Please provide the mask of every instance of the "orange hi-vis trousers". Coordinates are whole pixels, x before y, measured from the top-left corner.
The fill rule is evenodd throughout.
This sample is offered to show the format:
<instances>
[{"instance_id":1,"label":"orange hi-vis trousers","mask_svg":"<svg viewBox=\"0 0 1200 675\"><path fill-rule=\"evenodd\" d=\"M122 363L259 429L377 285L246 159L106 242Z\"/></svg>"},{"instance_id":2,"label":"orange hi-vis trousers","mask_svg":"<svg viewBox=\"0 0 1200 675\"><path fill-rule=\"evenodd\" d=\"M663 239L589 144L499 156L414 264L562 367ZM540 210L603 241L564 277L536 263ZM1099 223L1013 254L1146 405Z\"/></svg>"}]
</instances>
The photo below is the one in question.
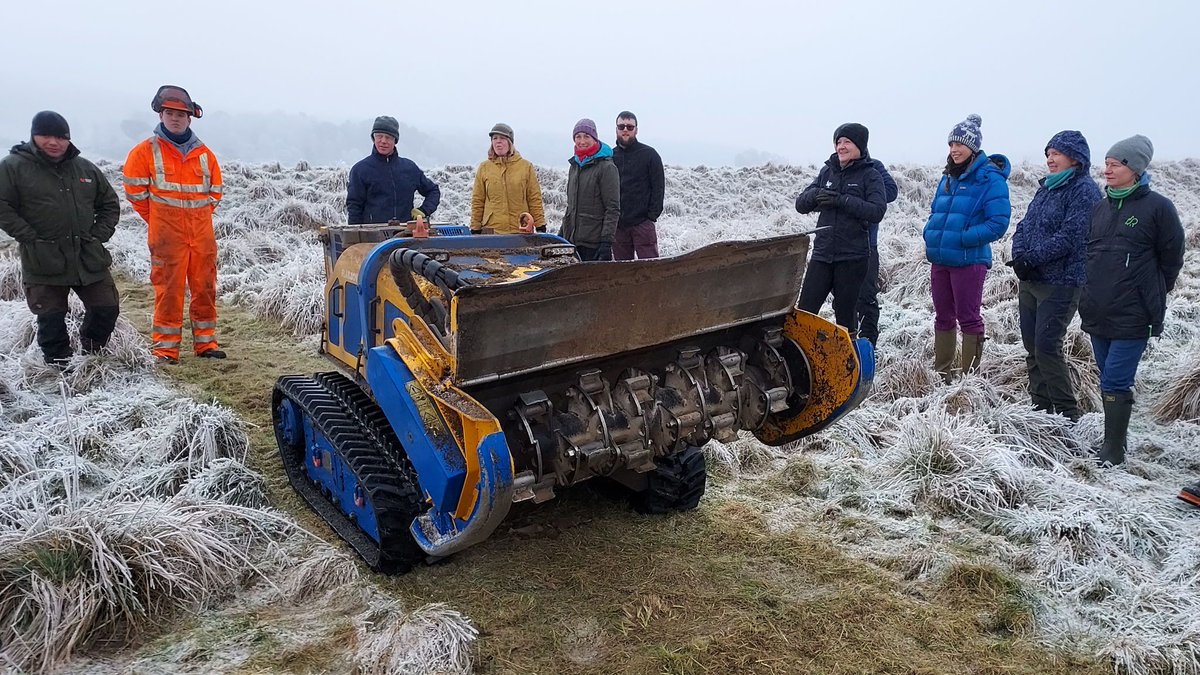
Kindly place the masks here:
<instances>
[{"instance_id":1,"label":"orange hi-vis trousers","mask_svg":"<svg viewBox=\"0 0 1200 675\"><path fill-rule=\"evenodd\" d=\"M198 355L217 348L216 272L217 248L211 217L221 197L222 186L219 166L214 155L202 143L191 149L185 158L176 146L155 136L141 143L130 152L124 167L125 193L131 204L148 224L148 243L151 255L151 281L155 289L155 306L151 334L153 355L178 359L182 338L185 293L191 292L189 314L194 352Z\"/></svg>"}]
</instances>

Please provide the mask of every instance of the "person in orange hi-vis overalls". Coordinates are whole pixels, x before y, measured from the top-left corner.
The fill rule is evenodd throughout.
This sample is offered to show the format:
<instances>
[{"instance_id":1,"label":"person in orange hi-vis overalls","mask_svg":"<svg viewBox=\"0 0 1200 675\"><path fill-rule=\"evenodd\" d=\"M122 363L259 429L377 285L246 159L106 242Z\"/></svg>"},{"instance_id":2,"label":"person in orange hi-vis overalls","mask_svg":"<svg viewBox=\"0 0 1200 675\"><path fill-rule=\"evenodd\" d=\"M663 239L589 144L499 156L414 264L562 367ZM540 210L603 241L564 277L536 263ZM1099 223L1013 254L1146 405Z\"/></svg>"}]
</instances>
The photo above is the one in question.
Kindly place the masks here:
<instances>
[{"instance_id":1,"label":"person in orange hi-vis overalls","mask_svg":"<svg viewBox=\"0 0 1200 675\"><path fill-rule=\"evenodd\" d=\"M213 214L222 196L221 172L216 157L190 129L191 119L202 117L202 110L180 86L163 85L150 104L161 120L153 135L130 150L124 166L124 188L127 199L148 225L148 243L151 256L151 281L156 291L152 330L152 353L160 363L177 363L181 344L185 291L190 289L191 299L189 314L194 352L199 357L225 359L216 337L216 273L217 249L213 225Z\"/></svg>"}]
</instances>

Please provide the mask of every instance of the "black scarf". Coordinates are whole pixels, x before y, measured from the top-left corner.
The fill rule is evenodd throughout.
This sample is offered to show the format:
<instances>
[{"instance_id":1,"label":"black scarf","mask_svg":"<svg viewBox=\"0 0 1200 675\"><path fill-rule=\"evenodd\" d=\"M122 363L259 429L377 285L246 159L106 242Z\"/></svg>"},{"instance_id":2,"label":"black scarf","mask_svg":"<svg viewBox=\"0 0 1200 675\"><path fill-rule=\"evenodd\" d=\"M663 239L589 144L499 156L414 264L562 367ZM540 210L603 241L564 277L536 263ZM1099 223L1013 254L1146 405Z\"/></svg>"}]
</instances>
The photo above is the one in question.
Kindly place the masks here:
<instances>
[{"instance_id":1,"label":"black scarf","mask_svg":"<svg viewBox=\"0 0 1200 675\"><path fill-rule=\"evenodd\" d=\"M976 153L974 153L961 163L955 164L948 154L947 163L944 173L952 178L957 179L961 177L970 166L976 157Z\"/></svg>"}]
</instances>

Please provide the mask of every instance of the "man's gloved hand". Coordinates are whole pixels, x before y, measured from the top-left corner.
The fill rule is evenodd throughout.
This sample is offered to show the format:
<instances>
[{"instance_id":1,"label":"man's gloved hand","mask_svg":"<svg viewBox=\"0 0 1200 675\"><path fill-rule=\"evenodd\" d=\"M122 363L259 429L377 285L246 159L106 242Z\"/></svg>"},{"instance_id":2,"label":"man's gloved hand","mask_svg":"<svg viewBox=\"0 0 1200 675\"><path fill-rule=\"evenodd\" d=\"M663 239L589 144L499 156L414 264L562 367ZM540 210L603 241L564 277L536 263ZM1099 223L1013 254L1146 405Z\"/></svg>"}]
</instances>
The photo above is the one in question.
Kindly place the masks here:
<instances>
[{"instance_id":1,"label":"man's gloved hand","mask_svg":"<svg viewBox=\"0 0 1200 675\"><path fill-rule=\"evenodd\" d=\"M427 220L426 214L422 210L418 208L414 207L411 211L411 216L412 220Z\"/></svg>"},{"instance_id":2,"label":"man's gloved hand","mask_svg":"<svg viewBox=\"0 0 1200 675\"><path fill-rule=\"evenodd\" d=\"M1019 259L1015 259L1009 261L1005 264L1013 269L1014 273L1018 279L1023 281L1028 280L1032 277L1035 268L1031 265L1024 261Z\"/></svg>"},{"instance_id":3,"label":"man's gloved hand","mask_svg":"<svg viewBox=\"0 0 1200 675\"><path fill-rule=\"evenodd\" d=\"M836 208L841 194L835 190L824 188L818 192L816 199L816 203L819 207L826 208Z\"/></svg>"},{"instance_id":4,"label":"man's gloved hand","mask_svg":"<svg viewBox=\"0 0 1200 675\"><path fill-rule=\"evenodd\" d=\"M609 261L613 259L612 248L612 242L601 242L596 249L595 260L600 261Z\"/></svg>"}]
</instances>

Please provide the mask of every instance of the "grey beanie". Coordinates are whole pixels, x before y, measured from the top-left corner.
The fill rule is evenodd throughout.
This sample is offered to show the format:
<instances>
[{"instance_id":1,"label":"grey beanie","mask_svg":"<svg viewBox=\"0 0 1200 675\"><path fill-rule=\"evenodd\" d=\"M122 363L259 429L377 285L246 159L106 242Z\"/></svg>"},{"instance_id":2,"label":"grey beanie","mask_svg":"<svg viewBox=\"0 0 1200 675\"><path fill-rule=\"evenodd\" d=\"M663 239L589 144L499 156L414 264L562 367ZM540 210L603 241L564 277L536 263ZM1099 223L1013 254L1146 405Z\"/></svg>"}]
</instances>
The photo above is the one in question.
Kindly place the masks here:
<instances>
[{"instance_id":1,"label":"grey beanie","mask_svg":"<svg viewBox=\"0 0 1200 675\"><path fill-rule=\"evenodd\" d=\"M1146 171L1153 155L1153 146L1151 140L1142 135L1135 135L1129 138L1119 141L1110 148L1104 157L1116 159L1133 171L1136 175L1140 176Z\"/></svg>"},{"instance_id":2,"label":"grey beanie","mask_svg":"<svg viewBox=\"0 0 1200 675\"><path fill-rule=\"evenodd\" d=\"M515 142L513 129L510 125L503 123L498 123L494 125L489 133L489 137L496 135L500 135L506 137L511 142Z\"/></svg>"},{"instance_id":3,"label":"grey beanie","mask_svg":"<svg viewBox=\"0 0 1200 675\"><path fill-rule=\"evenodd\" d=\"M393 117L384 115L376 117L371 133L372 139L375 133L385 133L391 135L397 142L399 133L399 122Z\"/></svg>"}]
</instances>

